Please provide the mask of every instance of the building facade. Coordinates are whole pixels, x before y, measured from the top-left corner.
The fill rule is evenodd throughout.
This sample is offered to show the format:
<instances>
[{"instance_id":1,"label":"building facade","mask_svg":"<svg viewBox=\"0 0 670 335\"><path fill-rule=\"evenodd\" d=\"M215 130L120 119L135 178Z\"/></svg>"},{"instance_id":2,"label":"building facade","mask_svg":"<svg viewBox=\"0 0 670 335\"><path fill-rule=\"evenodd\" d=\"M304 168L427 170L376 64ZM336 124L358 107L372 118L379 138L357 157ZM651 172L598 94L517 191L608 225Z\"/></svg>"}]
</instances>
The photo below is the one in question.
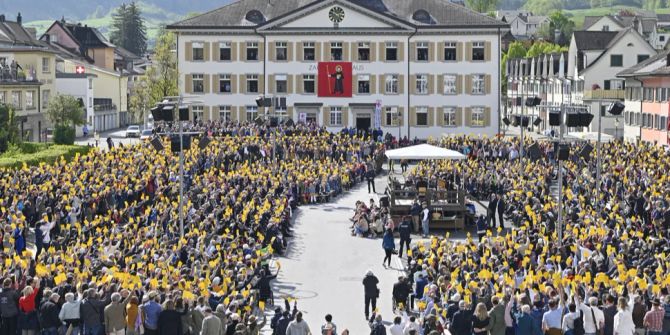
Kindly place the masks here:
<instances>
[{"instance_id":1,"label":"building facade","mask_svg":"<svg viewBox=\"0 0 670 335\"><path fill-rule=\"evenodd\" d=\"M670 54L667 50L635 66L621 72L618 76L626 80L625 112L622 116L623 122L624 139L633 142L642 141L659 145L670 146L670 140L669 134L670 106Z\"/></svg>"},{"instance_id":2,"label":"building facade","mask_svg":"<svg viewBox=\"0 0 670 335\"><path fill-rule=\"evenodd\" d=\"M16 21L7 21L5 15L0 15L0 103L6 103L12 107L20 121L19 125L24 141L45 141L47 130L51 125L47 115L47 109L50 98L55 94L55 54L47 46L36 39L33 33L24 28L19 14Z\"/></svg>"},{"instance_id":3,"label":"building facade","mask_svg":"<svg viewBox=\"0 0 670 335\"><path fill-rule=\"evenodd\" d=\"M272 4L264 0L241 0L216 10L167 26L178 35L179 90L182 95L193 96L201 103L191 106L192 118L202 120L232 119L242 121L253 120L268 113L281 119L289 118L295 121L315 121L331 130L352 127L366 129L377 126L396 135L423 138L449 133L496 134L499 129L500 91L500 38L506 31L506 24L452 3L438 0L411 1L387 0L372 3L361 0L295 0ZM271 108L257 107L256 100L258 96L279 97Z\"/></svg>"},{"instance_id":4,"label":"building facade","mask_svg":"<svg viewBox=\"0 0 670 335\"><path fill-rule=\"evenodd\" d=\"M70 95L79 100L84 109L85 113L86 124L94 124L96 116L95 117L94 102L94 79L98 76L88 73L60 73L56 73L56 91L60 94ZM83 126L76 126L76 136L83 136Z\"/></svg>"}]
</instances>

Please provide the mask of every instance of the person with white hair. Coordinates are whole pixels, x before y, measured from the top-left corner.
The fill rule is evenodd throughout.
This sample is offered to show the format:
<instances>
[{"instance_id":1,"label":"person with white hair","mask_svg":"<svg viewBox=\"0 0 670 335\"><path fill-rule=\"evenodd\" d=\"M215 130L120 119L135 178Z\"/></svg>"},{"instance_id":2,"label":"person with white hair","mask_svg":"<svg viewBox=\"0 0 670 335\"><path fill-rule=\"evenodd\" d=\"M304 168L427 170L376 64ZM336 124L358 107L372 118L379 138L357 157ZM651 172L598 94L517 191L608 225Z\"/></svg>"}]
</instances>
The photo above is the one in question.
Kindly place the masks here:
<instances>
[{"instance_id":1,"label":"person with white hair","mask_svg":"<svg viewBox=\"0 0 670 335\"><path fill-rule=\"evenodd\" d=\"M125 335L126 323L125 312L127 303L130 301L131 295L127 290L122 290L121 293L115 292L111 294L111 303L104 308L105 332L108 335Z\"/></svg>"},{"instance_id":2,"label":"person with white hair","mask_svg":"<svg viewBox=\"0 0 670 335\"><path fill-rule=\"evenodd\" d=\"M597 307L598 303L598 297L590 297L588 300L588 305L581 301L579 297L575 295L575 302L582 313L583 317L583 323L585 335L594 335L599 333L601 329L604 329L604 315L602 311ZM585 296L589 296L589 291L587 291Z\"/></svg>"},{"instance_id":3,"label":"person with white hair","mask_svg":"<svg viewBox=\"0 0 670 335\"><path fill-rule=\"evenodd\" d=\"M81 300L77 299L74 293L69 292L65 294L65 303L63 304L59 313L59 318L65 325L66 329L72 328L71 335L79 335L80 331L80 326L81 322L80 317L80 304Z\"/></svg>"},{"instance_id":4,"label":"person with white hair","mask_svg":"<svg viewBox=\"0 0 670 335\"><path fill-rule=\"evenodd\" d=\"M516 314L515 316L517 323L516 334L533 335L543 335L542 331L537 325L530 313L531 313L531 305L526 304L521 307L521 312Z\"/></svg>"},{"instance_id":5,"label":"person with white hair","mask_svg":"<svg viewBox=\"0 0 670 335\"><path fill-rule=\"evenodd\" d=\"M382 316L379 314L374 315L373 313L373 319L370 323L371 335L386 335L387 333L386 328L383 323Z\"/></svg>"}]
</instances>

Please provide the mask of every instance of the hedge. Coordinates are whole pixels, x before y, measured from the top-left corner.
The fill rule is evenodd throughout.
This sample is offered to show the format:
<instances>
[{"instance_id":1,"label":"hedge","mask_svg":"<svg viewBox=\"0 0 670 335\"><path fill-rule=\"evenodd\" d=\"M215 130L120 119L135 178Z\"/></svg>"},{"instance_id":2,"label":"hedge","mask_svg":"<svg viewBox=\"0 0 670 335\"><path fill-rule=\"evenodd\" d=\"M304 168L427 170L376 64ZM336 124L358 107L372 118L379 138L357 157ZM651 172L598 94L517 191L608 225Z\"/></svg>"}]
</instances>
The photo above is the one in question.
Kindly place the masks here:
<instances>
[{"instance_id":1,"label":"hedge","mask_svg":"<svg viewBox=\"0 0 670 335\"><path fill-rule=\"evenodd\" d=\"M43 162L48 164L59 160L61 156L66 160L73 159L78 152L82 156L88 153L91 148L87 146L69 145L56 145L44 143L30 143L26 142L19 145L18 150L12 150L0 155L0 168L21 168L24 163L29 166L38 165Z\"/></svg>"}]
</instances>

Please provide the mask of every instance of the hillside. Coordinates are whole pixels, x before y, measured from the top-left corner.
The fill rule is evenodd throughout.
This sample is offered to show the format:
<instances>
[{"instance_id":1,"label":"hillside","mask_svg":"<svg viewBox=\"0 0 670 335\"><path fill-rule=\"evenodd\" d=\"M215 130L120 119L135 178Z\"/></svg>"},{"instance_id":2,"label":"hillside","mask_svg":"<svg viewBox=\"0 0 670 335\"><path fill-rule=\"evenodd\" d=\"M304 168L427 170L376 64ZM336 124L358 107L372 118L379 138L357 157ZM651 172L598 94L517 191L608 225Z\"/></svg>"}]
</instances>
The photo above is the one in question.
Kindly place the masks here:
<instances>
[{"instance_id":1,"label":"hillside","mask_svg":"<svg viewBox=\"0 0 670 335\"><path fill-rule=\"evenodd\" d=\"M583 26L584 18L587 16L600 16L604 15L617 13L623 9L629 10L635 12L643 11L645 10L636 7L626 6L613 6L611 7L603 7L586 9L564 10L565 13L572 16L577 28L579 29ZM666 8L662 9L657 9L656 12L658 14L670 14L670 9Z\"/></svg>"}]
</instances>

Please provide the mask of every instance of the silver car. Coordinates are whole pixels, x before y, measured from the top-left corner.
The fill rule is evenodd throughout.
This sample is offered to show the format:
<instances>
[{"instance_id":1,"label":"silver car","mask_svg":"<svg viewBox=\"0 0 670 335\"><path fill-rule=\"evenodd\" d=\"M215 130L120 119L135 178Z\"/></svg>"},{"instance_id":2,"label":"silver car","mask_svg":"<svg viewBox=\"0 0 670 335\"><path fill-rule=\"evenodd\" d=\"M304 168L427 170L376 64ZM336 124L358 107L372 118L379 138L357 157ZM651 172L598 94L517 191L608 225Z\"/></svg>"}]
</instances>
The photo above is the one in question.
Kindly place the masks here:
<instances>
[{"instance_id":1,"label":"silver car","mask_svg":"<svg viewBox=\"0 0 670 335\"><path fill-rule=\"evenodd\" d=\"M137 125L132 125L128 127L126 131L126 138L132 137L136 137L139 138L140 136L140 127Z\"/></svg>"}]
</instances>

